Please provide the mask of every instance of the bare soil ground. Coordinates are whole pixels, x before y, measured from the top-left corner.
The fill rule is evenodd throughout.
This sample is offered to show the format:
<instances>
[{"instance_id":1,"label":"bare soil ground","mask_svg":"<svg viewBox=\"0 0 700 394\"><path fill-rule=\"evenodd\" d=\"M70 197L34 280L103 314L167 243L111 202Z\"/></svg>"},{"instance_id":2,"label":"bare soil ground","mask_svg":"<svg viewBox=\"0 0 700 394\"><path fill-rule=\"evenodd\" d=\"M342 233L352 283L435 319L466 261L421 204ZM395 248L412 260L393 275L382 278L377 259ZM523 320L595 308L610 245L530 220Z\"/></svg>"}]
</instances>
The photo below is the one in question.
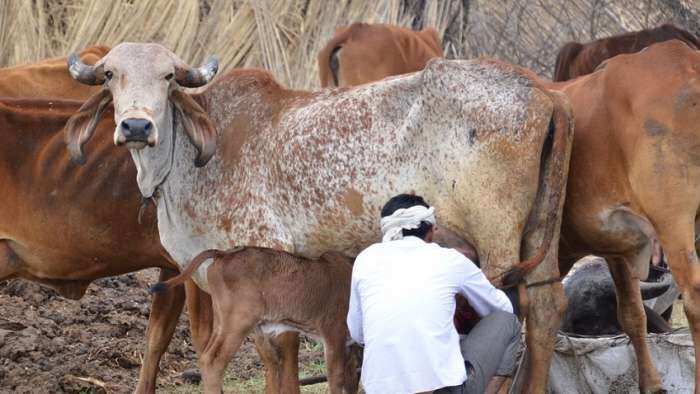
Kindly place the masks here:
<instances>
[{"instance_id":1,"label":"bare soil ground","mask_svg":"<svg viewBox=\"0 0 700 394\"><path fill-rule=\"evenodd\" d=\"M114 278L103 279L94 283L80 301L66 300L49 289L26 281L14 280L0 283L0 393L130 393L135 387L145 345L144 338L150 304L148 286L157 280L157 270L151 270ZM168 351L160 363L159 386L158 393L188 393L198 391L197 386L183 382L182 374L185 370L196 369L196 355L191 345L187 319L183 313ZM226 383L226 393L254 393L263 391L263 369L252 343L248 339L231 363ZM304 341L301 347L302 373L312 374L323 373L322 347L311 341ZM323 392L323 385L316 385L312 392Z\"/></svg>"}]
</instances>

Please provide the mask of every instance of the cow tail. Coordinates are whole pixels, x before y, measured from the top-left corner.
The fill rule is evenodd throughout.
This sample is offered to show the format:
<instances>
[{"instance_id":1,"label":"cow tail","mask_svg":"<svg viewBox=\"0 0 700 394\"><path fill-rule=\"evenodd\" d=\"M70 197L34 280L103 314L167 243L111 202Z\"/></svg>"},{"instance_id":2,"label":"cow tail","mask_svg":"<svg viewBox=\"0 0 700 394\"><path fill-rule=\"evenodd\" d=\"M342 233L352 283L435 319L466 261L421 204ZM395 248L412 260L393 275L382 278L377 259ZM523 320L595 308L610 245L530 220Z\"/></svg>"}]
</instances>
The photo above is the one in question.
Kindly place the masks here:
<instances>
[{"instance_id":1,"label":"cow tail","mask_svg":"<svg viewBox=\"0 0 700 394\"><path fill-rule=\"evenodd\" d=\"M189 279L192 274L202 263L211 258L217 258L222 256L225 252L214 249L210 249L202 252L192 259L185 269L178 275L166 281L157 283L150 287L150 293L160 293L168 291L173 288L182 284Z\"/></svg>"},{"instance_id":2,"label":"cow tail","mask_svg":"<svg viewBox=\"0 0 700 394\"><path fill-rule=\"evenodd\" d=\"M556 234L560 225L559 220L564 200L573 135L573 121L569 104L564 94L557 92L551 92L550 96L553 101L553 112L549 125L549 129L542 149L538 192L524 232L523 245L526 237L534 233L539 226L544 226L544 234L541 245L531 257L521 262L509 270L502 276L501 287L511 287L523 281L524 277L541 263L549 251Z\"/></svg>"},{"instance_id":3,"label":"cow tail","mask_svg":"<svg viewBox=\"0 0 700 394\"><path fill-rule=\"evenodd\" d=\"M559 51L556 60L553 81L556 82L565 81L571 78L570 72L569 72L574 60L585 46L577 42L567 42Z\"/></svg>"}]
</instances>

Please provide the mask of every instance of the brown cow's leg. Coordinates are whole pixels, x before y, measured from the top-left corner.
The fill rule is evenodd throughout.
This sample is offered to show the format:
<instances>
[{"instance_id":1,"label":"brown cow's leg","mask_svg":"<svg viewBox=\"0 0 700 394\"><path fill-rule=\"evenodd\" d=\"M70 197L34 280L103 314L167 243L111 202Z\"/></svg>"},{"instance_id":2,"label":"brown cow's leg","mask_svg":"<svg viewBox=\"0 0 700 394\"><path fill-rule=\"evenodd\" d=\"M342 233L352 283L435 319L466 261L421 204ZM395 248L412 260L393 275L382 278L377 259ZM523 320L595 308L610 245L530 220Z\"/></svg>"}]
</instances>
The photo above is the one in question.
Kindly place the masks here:
<instances>
[{"instance_id":1,"label":"brown cow's leg","mask_svg":"<svg viewBox=\"0 0 700 394\"><path fill-rule=\"evenodd\" d=\"M634 348L637 359L640 391L645 392L655 392L661 389L661 381L658 373L652 361L650 350L646 342L646 317L643 306L639 284L639 280L632 272L626 260L622 258L608 259L610 271L613 277L617 295L618 319L623 330L630 338Z\"/></svg>"},{"instance_id":2,"label":"brown cow's leg","mask_svg":"<svg viewBox=\"0 0 700 394\"><path fill-rule=\"evenodd\" d=\"M666 222L661 222L658 230L662 245L666 254L672 274L681 291L685 312L689 325L695 349L700 349L700 264L695 247L694 223L689 221L675 220L668 218ZM695 393L700 394L700 366L697 362L700 357L696 350L695 389ZM692 215L685 215L684 218L692 217Z\"/></svg>"},{"instance_id":3,"label":"brown cow's leg","mask_svg":"<svg viewBox=\"0 0 700 394\"><path fill-rule=\"evenodd\" d=\"M155 393L159 361L166 350L171 340L184 305L185 297L185 291L182 285L164 293L157 293L153 296L146 337L147 347L143 364L140 370L139 378L135 393ZM175 271L167 269L161 269L159 281L164 281L176 275Z\"/></svg>"},{"instance_id":4,"label":"brown cow's leg","mask_svg":"<svg viewBox=\"0 0 700 394\"><path fill-rule=\"evenodd\" d=\"M298 374L298 362L299 340L298 332L286 332L274 337L268 336L257 330L253 336L258 354L260 355L265 367L266 393L269 394L284 393L295 394L300 392Z\"/></svg>"},{"instance_id":5,"label":"brown cow's leg","mask_svg":"<svg viewBox=\"0 0 700 394\"><path fill-rule=\"evenodd\" d=\"M185 284L187 306L190 323L190 328L193 345L197 354L201 354L207 344L212 332L213 326L213 319L212 300L210 295L199 288L192 280L188 280Z\"/></svg>"},{"instance_id":6,"label":"brown cow's leg","mask_svg":"<svg viewBox=\"0 0 700 394\"><path fill-rule=\"evenodd\" d=\"M681 275L677 275L674 266L678 266L677 262L670 265L675 278L681 288L683 299L685 313L688 320L695 349L700 348L700 263L696 251L692 249L686 249L674 254L676 259L680 262L684 263L686 269L681 271ZM700 394L700 365L698 365L699 354L696 350L695 389L695 394ZM679 280L682 273L687 273L682 286ZM669 262L671 262L671 256L669 256Z\"/></svg>"}]
</instances>

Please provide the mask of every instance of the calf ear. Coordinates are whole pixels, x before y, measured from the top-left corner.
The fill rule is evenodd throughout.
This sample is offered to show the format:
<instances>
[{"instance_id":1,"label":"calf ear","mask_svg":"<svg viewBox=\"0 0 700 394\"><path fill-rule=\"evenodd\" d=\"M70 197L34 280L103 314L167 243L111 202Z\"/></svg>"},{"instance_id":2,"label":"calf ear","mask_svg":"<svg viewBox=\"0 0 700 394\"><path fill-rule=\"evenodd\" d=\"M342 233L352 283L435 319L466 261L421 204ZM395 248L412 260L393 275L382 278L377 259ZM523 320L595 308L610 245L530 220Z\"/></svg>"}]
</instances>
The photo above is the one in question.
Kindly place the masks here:
<instances>
[{"instance_id":1,"label":"calf ear","mask_svg":"<svg viewBox=\"0 0 700 394\"><path fill-rule=\"evenodd\" d=\"M79 164L84 164L86 160L83 151L83 145L90 139L94 132L104 110L108 104L113 100L110 91L106 89L102 89L86 101L75 114L70 117L65 127L65 141L73 161Z\"/></svg>"},{"instance_id":2,"label":"calf ear","mask_svg":"<svg viewBox=\"0 0 700 394\"><path fill-rule=\"evenodd\" d=\"M196 167L202 167L210 160L214 153L216 148L216 130L205 110L189 95L179 90L173 90L170 95L170 98L175 107L178 118L181 120L183 127L191 143L196 147L198 154L194 163Z\"/></svg>"}]
</instances>

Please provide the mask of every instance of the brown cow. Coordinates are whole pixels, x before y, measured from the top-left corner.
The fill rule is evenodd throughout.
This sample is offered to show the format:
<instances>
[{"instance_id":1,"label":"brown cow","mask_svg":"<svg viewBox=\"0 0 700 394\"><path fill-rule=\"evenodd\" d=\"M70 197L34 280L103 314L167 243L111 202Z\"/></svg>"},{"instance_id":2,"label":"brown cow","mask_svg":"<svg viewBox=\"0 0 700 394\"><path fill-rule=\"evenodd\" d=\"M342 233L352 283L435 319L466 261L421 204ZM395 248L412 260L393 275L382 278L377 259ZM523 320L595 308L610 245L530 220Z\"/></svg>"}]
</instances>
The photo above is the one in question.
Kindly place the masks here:
<instances>
[{"instance_id":1,"label":"brown cow","mask_svg":"<svg viewBox=\"0 0 700 394\"><path fill-rule=\"evenodd\" d=\"M0 69L0 96L19 98L24 97L53 97L66 99L85 100L98 89L80 84L73 80L66 71L66 57L60 57L43 60L35 63ZM89 47L80 52L80 57L90 64L94 64L108 52L111 48L97 45Z\"/></svg>"},{"instance_id":2,"label":"brown cow","mask_svg":"<svg viewBox=\"0 0 700 394\"><path fill-rule=\"evenodd\" d=\"M694 49L700 49L700 43L693 34L671 24L665 24L658 27L599 39L585 44L570 42L564 45L558 53L555 66L553 81L563 81L591 73L604 61L617 55L627 53L635 53L652 44L675 39L683 41Z\"/></svg>"},{"instance_id":3,"label":"brown cow","mask_svg":"<svg viewBox=\"0 0 700 394\"><path fill-rule=\"evenodd\" d=\"M186 281L199 266L208 259L213 259L208 274L210 278L209 287L215 313L213 335L224 337L223 341L209 344L219 347L206 354L224 354L229 357L218 357L212 362L202 362L202 370L205 393L220 393L225 368L248 334L254 330L272 334L293 331L323 339L330 393L356 393L358 386L359 349L357 345L352 346L346 323L349 302L352 259L333 253L326 253L317 260L309 260L271 249L247 247L234 249L229 251L207 250L196 256L179 276L152 286L152 292L165 291Z\"/></svg>"},{"instance_id":4,"label":"brown cow","mask_svg":"<svg viewBox=\"0 0 700 394\"><path fill-rule=\"evenodd\" d=\"M652 239L657 236L666 253L674 278L681 289L695 347L700 346L700 264L695 247L695 223L700 205L700 121L700 53L683 42L674 40L650 46L642 52L617 56L609 60L596 72L568 82L550 85L569 96L574 111L575 129L560 247L561 270L564 274L574 261L587 253L606 257L616 286L619 320L623 329L631 338L637 357L640 388L644 393L661 390L661 380L652 363L650 351L646 343L646 322L638 279L646 278ZM696 363L695 392L700 394L700 364Z\"/></svg>"},{"instance_id":5,"label":"brown cow","mask_svg":"<svg viewBox=\"0 0 700 394\"><path fill-rule=\"evenodd\" d=\"M335 35L319 53L318 60L321 86L353 86L382 79L386 77L418 71L423 69L431 58L439 58L443 56L440 39L436 30L429 27L418 32L398 26L382 24L353 23L352 25L336 29Z\"/></svg>"},{"instance_id":6,"label":"brown cow","mask_svg":"<svg viewBox=\"0 0 700 394\"><path fill-rule=\"evenodd\" d=\"M140 206L140 193L134 180L136 172L128 152L115 149L108 133L95 137L91 144L100 153L83 168L73 165L65 151L61 130L72 113L79 107L80 103L54 99L50 101L18 100L3 97L0 101L0 131L3 143L0 158L0 183L5 191L0 206L0 248L0 280L17 277L51 286L63 296L74 299L80 298L92 280L153 267L161 267L161 281L176 274L177 270L164 255L159 240L153 207L144 211L141 224L136 221ZM30 97L39 96L85 99L98 89L75 82L66 70L66 58L60 58L0 70L0 96ZM154 295L147 331L147 347L135 393L155 393L158 364L172 337L185 300L185 290L179 287L167 293ZM194 286L188 286L187 299L195 349L201 350L210 332L211 304L208 295ZM294 353L298 345L295 335L286 335L270 343L258 341L258 348L270 373L280 374L277 352ZM106 47L93 46L80 53L81 59L92 64L110 50ZM285 362L282 376L296 380L297 366L291 362ZM269 375L270 387L278 381ZM89 179L97 180L95 184L85 185ZM275 350L278 341L285 348ZM98 165L104 172L96 174Z\"/></svg>"}]
</instances>

